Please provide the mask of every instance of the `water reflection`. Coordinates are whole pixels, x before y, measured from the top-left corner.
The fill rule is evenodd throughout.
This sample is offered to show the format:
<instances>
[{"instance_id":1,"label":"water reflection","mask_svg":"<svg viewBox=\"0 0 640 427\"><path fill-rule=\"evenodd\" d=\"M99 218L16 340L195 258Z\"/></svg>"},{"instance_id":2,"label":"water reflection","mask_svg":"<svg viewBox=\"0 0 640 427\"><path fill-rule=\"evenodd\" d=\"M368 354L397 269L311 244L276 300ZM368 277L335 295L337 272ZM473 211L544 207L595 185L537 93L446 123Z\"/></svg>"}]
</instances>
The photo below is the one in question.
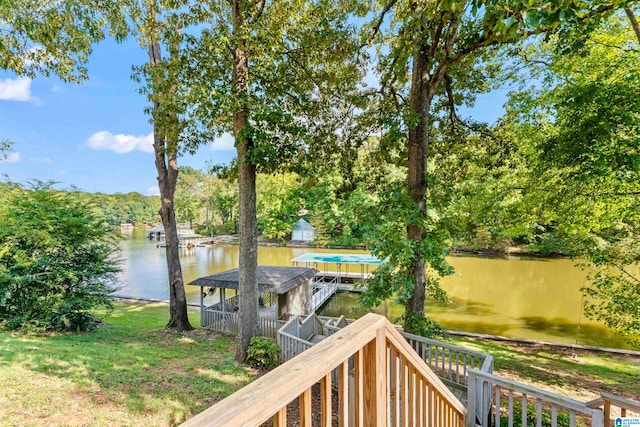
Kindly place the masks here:
<instances>
[{"instance_id":1,"label":"water reflection","mask_svg":"<svg viewBox=\"0 0 640 427\"><path fill-rule=\"evenodd\" d=\"M495 335L613 347L624 347L623 340L599 324L587 320L582 312L582 299L581 288L586 285L585 273L574 267L571 261L566 259L514 258L490 258L455 256L448 259L457 271L455 275L445 278L441 283L451 299L447 304L428 303L426 311L448 329ZM165 250L144 238L144 230L137 230L122 242L124 262L120 279L122 286L119 295L168 300L168 292ZM180 251L185 284L199 277L238 267L238 246L212 246ZM329 250L301 248L258 247L258 262L262 265L291 265L291 260L308 252L366 253L362 251ZM363 313L353 308L357 306L357 293L340 293L323 308L322 314L358 317ZM374 311L394 320L402 315L402 308L389 299ZM199 304L199 287L186 286L188 302ZM207 303L217 302L219 297L215 294L206 298ZM352 271L360 272L356 266Z\"/></svg>"}]
</instances>

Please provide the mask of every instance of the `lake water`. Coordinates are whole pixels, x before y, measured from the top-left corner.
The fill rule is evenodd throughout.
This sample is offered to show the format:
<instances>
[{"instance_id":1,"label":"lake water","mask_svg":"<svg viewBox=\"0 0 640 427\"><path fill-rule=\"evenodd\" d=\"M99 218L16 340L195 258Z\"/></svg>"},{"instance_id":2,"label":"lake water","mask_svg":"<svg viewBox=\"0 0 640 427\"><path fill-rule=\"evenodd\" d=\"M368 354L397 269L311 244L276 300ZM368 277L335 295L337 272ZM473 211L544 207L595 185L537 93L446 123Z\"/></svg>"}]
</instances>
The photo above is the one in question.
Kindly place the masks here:
<instances>
[{"instance_id":1,"label":"lake water","mask_svg":"<svg viewBox=\"0 0 640 427\"><path fill-rule=\"evenodd\" d=\"M625 348L624 341L605 327L585 318L582 309L582 296L580 289L587 284L585 274L568 259L548 259L513 257L493 258L463 256L451 256L449 261L455 269L455 275L442 279L442 286L448 293L450 302L443 305L429 304L426 311L448 329L454 330L568 343ZM123 270L119 279L121 287L117 294L122 296L168 300L167 274L164 248L157 248L155 242L147 240L143 230L136 230L126 236L122 243ZM180 250L185 284L199 277L238 267L238 246L217 245ZM292 259L308 252L367 253L361 251L274 247L258 247L258 264L289 266ZM339 293L323 309L322 314L355 317L361 315L352 308L357 306L357 293ZM388 301L375 310L392 320L402 315L402 307ZM199 287L185 286L189 303L199 304ZM208 297L210 303L216 297Z\"/></svg>"}]
</instances>

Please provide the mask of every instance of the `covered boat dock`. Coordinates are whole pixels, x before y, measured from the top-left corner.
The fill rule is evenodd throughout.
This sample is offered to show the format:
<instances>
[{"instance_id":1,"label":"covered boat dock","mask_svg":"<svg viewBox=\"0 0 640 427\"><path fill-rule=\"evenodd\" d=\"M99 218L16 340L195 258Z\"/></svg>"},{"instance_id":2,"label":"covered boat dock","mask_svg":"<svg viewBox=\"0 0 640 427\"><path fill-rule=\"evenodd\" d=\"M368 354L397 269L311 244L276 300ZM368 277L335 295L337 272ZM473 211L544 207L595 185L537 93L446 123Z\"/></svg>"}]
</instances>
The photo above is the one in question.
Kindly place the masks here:
<instances>
[{"instance_id":1,"label":"covered boat dock","mask_svg":"<svg viewBox=\"0 0 640 427\"><path fill-rule=\"evenodd\" d=\"M312 285L317 272L315 268L305 267L258 266L257 276L260 306L260 325L263 335L275 337L276 330L291 316L296 315L305 316L314 312ZM237 333L239 299L238 298L239 270L238 268L199 278L189 283L190 286L197 286L201 287L200 300L201 326L223 332ZM215 289L219 290L219 302L206 307L204 305L205 287L212 293ZM234 290L234 296L227 297L227 290Z\"/></svg>"},{"instance_id":2,"label":"covered boat dock","mask_svg":"<svg viewBox=\"0 0 640 427\"><path fill-rule=\"evenodd\" d=\"M370 270L382 264L384 262L372 255L362 254L311 253L307 253L292 260L293 266L303 266L314 268L318 271L314 285L322 286L322 284L331 283L336 283L336 290L357 292L363 290L362 286L357 286L371 275Z\"/></svg>"}]
</instances>

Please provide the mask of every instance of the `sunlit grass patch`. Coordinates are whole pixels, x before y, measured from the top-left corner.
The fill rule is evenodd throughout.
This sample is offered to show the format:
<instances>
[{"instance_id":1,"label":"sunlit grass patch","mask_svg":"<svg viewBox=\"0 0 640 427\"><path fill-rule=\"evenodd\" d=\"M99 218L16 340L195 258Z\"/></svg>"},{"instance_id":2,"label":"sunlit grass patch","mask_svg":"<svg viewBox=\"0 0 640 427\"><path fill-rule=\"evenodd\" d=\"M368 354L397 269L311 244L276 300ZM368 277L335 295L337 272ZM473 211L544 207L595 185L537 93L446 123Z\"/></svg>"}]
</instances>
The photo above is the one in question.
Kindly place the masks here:
<instances>
[{"instance_id":1,"label":"sunlit grass patch","mask_svg":"<svg viewBox=\"0 0 640 427\"><path fill-rule=\"evenodd\" d=\"M237 390L254 378L253 371L234 362L235 339L200 330L186 333L165 332L164 327L168 319L168 307L163 305L118 304L112 315L106 319L107 324L92 332L83 334L56 334L39 336L0 332L0 425L172 425L183 421ZM196 312L191 315L197 325Z\"/></svg>"}]
</instances>

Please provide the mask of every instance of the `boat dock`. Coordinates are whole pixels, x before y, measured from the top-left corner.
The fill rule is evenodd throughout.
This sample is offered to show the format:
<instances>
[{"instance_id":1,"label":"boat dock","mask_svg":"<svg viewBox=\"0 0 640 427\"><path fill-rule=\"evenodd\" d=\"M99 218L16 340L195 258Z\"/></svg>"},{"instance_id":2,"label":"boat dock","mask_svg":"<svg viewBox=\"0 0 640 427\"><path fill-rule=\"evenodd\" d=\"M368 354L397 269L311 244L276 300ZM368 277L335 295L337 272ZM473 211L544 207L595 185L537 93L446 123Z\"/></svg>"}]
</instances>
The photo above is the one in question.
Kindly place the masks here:
<instances>
[{"instance_id":1,"label":"boat dock","mask_svg":"<svg viewBox=\"0 0 640 427\"><path fill-rule=\"evenodd\" d=\"M333 296L337 291L363 292L366 288L361 284L371 276L370 267L379 265L383 262L371 255L359 254L309 253L308 253L292 260L293 266L302 266L314 268L318 271L313 283L313 311L317 310Z\"/></svg>"}]
</instances>

